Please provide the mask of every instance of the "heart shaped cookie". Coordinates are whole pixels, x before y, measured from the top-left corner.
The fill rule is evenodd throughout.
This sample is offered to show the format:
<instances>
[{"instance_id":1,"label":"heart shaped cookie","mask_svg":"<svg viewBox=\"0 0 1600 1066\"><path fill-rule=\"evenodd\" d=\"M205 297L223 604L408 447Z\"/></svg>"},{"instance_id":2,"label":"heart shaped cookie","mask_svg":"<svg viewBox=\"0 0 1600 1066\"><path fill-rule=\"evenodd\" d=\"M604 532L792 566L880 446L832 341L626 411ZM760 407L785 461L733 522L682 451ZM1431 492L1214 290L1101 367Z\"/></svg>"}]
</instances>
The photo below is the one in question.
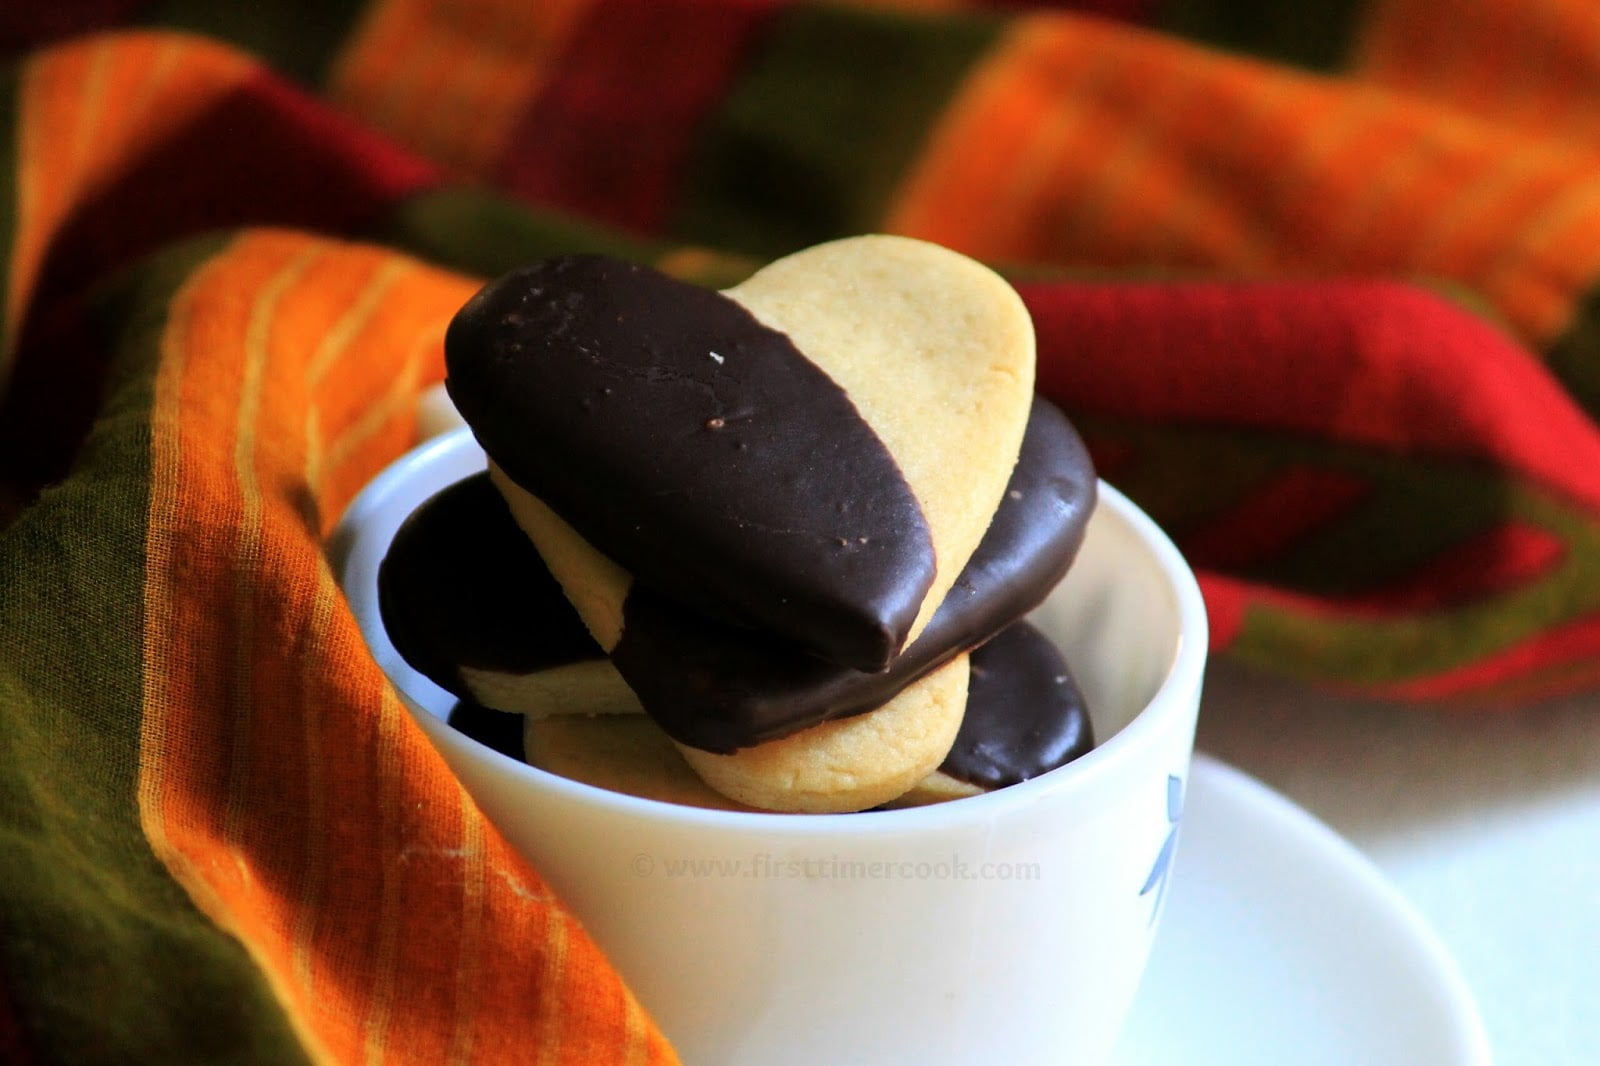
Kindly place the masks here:
<instances>
[{"instance_id":1,"label":"heart shaped cookie","mask_svg":"<svg viewBox=\"0 0 1600 1066\"><path fill-rule=\"evenodd\" d=\"M523 756L530 765L603 789L681 805L724 810L755 810L712 789L690 768L667 736L648 718L642 715L583 716L566 715L527 720L522 739Z\"/></svg>"},{"instance_id":2,"label":"heart shaped cookie","mask_svg":"<svg viewBox=\"0 0 1600 1066\"><path fill-rule=\"evenodd\" d=\"M449 393L488 454L495 484L584 622L638 691L652 675L689 677L696 637L639 648L633 601L659 605L657 635L700 615L713 631L746 632L760 648L737 677L822 659L822 679L853 671L866 677L844 701L814 699L823 686L803 667L786 680L812 702L785 720L719 733L709 709L668 689L646 701L699 775L722 795L770 810L843 811L878 805L904 792L944 760L966 705L967 660L961 652L1010 619L985 617L972 603L1018 614L1032 595L963 599L960 623L912 655L900 654L930 623L989 528L1014 469L1032 399L1032 326L1017 294L991 270L937 246L897 237L862 237L819 246L780 260L725 294L709 293L632 265L588 257L550 260L490 283L456 316L446 342ZM1029 560L1058 577L1071 553L1036 552ZM869 673L904 662L874 684ZM717 655L740 640L716 639Z\"/></svg>"},{"instance_id":3,"label":"heart shaped cookie","mask_svg":"<svg viewBox=\"0 0 1600 1066\"><path fill-rule=\"evenodd\" d=\"M1035 400L1017 463L985 536L922 635L883 672L867 673L823 662L767 635L697 616L644 584L633 583L539 504L510 488L508 493L525 512L525 525L535 528L564 589L586 618L607 620L608 627L596 630L622 677L668 733L681 742L712 751L727 752L783 736L816 723L878 707L906 685L960 652L978 645L1035 606L1065 572L1075 554L1095 499L1095 473L1086 450L1065 417L1045 400ZM540 566L539 561L507 561L504 566Z\"/></svg>"},{"instance_id":4,"label":"heart shaped cookie","mask_svg":"<svg viewBox=\"0 0 1600 1066\"><path fill-rule=\"evenodd\" d=\"M446 342L449 394L497 467L500 487L560 579L568 571L590 590L574 600L602 645L621 634L620 607L630 573L696 611L783 637L828 660L863 670L882 669L927 622L982 536L1014 463L1032 395L1032 326L1017 294L991 270L935 245L894 237L860 237L817 246L772 264L726 294L713 294L628 264L585 258L551 260L492 282L453 321ZM574 537L595 550L564 568L555 559ZM553 531L545 515L556 514L573 532Z\"/></svg>"},{"instance_id":5,"label":"heart shaped cookie","mask_svg":"<svg viewBox=\"0 0 1600 1066\"><path fill-rule=\"evenodd\" d=\"M1092 728L1079 691L1056 648L1035 628L1021 622L1008 628L969 657L970 675L960 727L950 752L938 766L886 799L873 800L899 788L902 777L869 782L856 776L842 783L824 759L831 745L864 743L863 731L893 731L897 724L893 711L881 718L864 715L854 727L832 722L815 735L799 734L788 743L754 749L760 756L717 757L674 746L666 735L646 716L560 716L528 720L523 751L530 764L594 785L639 796L695 806L750 809L707 786L697 772L726 790L786 811L833 812L877 806L900 807L931 804L976 795L1035 777L1074 759L1093 748ZM788 787L776 794L769 783L783 773L793 774ZM904 721L927 722L926 712L906 713Z\"/></svg>"},{"instance_id":6,"label":"heart shaped cookie","mask_svg":"<svg viewBox=\"0 0 1600 1066\"><path fill-rule=\"evenodd\" d=\"M525 758L530 764L599 787L692 806L766 810L788 813L848 813L881 805L907 793L934 771L956 736L967 701L968 659L963 655L869 714L822 724L788 738L729 755L718 755L675 744L646 716L560 716L529 720L524 734Z\"/></svg>"},{"instance_id":7,"label":"heart shaped cookie","mask_svg":"<svg viewBox=\"0 0 1600 1066\"><path fill-rule=\"evenodd\" d=\"M716 791L746 805L769 810L804 813L841 813L858 811L883 804L904 793L941 764L956 738L966 706L969 675L968 656L961 655L925 676L870 713L824 722L793 735L723 755L679 744L678 749L695 773Z\"/></svg>"},{"instance_id":8,"label":"heart shaped cookie","mask_svg":"<svg viewBox=\"0 0 1600 1066\"><path fill-rule=\"evenodd\" d=\"M1015 463L1033 399L1035 342L1031 317L1015 290L1000 276L978 262L937 245L904 237L869 235L824 243L777 260L725 294L770 327L785 332L794 344L840 385L893 457L923 511L933 542L937 570L908 637L914 640L932 616L985 533ZM844 477L859 481L869 472L843 471Z\"/></svg>"},{"instance_id":9,"label":"heart shaped cookie","mask_svg":"<svg viewBox=\"0 0 1600 1066\"><path fill-rule=\"evenodd\" d=\"M982 542L921 638L883 674L865 674L822 662L688 613L635 585L625 605L629 641L654 640L646 657L619 645L618 667L605 658L485 473L467 478L426 500L398 530L379 573L380 602L392 641L411 664L463 699L528 715L526 758L535 765L603 787L698 806L732 803L695 776L691 763L728 791L778 810L846 810L885 803L927 803L984 790L940 771L916 776L951 744L942 730L961 722L954 744L1019 766L1054 757L1052 710L1061 679L1059 657L1022 675L1051 674L1055 685L1012 692L1020 680L997 680L983 664L1012 642L1015 625L991 642L987 638L1033 607L1066 569L1080 541L1094 496L1093 469L1071 425L1049 404L1037 400L1009 486ZM766 740L731 758L700 758L692 744L675 751L669 735L643 716L608 713L643 709L621 675L648 695L653 715L694 736L731 723ZM965 717L951 720L953 674L906 686L963 650L979 644ZM795 733L791 726L864 711L874 721ZM984 693L1007 692L1005 716L995 720ZM995 727L1021 722L1022 740ZM911 792L895 797L907 779L915 782Z\"/></svg>"},{"instance_id":10,"label":"heart shaped cookie","mask_svg":"<svg viewBox=\"0 0 1600 1066\"><path fill-rule=\"evenodd\" d=\"M692 615L641 583L632 586L622 607L622 638L607 650L619 673L649 712L678 741L710 751L730 751L778 738L817 723L867 711L961 652L977 647L1036 606L1065 573L1075 556L1096 497L1094 470L1086 450L1064 415L1043 399L1034 402L1017 464L982 541L922 633L884 672L866 673L825 663L756 633L736 629Z\"/></svg>"},{"instance_id":11,"label":"heart shaped cookie","mask_svg":"<svg viewBox=\"0 0 1600 1066\"><path fill-rule=\"evenodd\" d=\"M1082 695L1058 648L1038 628L1020 621L1005 629L970 655L970 677L965 714L954 743L938 769L886 805L894 807L924 805L978 794L1031 779L1069 762L1093 748L1093 730Z\"/></svg>"}]
</instances>

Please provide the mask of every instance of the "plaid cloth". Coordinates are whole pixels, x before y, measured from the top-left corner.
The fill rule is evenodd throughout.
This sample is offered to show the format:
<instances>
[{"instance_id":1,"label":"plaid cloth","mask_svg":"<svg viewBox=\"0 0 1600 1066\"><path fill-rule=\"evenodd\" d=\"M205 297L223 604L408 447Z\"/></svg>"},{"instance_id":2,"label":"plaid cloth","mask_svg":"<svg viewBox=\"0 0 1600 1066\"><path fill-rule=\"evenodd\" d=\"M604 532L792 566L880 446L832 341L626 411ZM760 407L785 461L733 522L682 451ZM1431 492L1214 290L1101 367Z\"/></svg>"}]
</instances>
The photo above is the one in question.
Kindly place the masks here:
<instances>
[{"instance_id":1,"label":"plaid cloth","mask_svg":"<svg viewBox=\"0 0 1600 1066\"><path fill-rule=\"evenodd\" d=\"M440 376L444 324L482 277L554 251L606 250L712 285L733 282L770 257L840 234L879 230L931 238L995 264L1015 277L1040 331L1040 387L1076 418L1105 473L1168 528L1200 570L1220 653L1327 685L1448 706L1523 704L1600 678L1600 7L1578 0L1343 0L1275 5L1209 0L1102 0L1077 4L805 3L769 0L292 0L239 6L200 0L49 0L0 13L0 382L0 1057L9 1062L673 1062L672 1051L569 914L482 818L404 714L364 647L322 555L322 541L357 488L414 440L413 397Z\"/></svg>"}]
</instances>

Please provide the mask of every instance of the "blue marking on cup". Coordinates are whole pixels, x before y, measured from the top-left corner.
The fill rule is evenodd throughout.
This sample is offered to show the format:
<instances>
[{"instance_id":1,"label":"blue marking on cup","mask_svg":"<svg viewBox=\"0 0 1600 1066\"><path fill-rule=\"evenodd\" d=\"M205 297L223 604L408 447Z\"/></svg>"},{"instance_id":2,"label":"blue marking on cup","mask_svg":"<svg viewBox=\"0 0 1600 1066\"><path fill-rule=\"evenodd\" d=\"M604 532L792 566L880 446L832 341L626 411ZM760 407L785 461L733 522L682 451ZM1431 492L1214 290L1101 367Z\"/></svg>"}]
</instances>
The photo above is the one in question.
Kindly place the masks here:
<instances>
[{"instance_id":1,"label":"blue marking on cup","mask_svg":"<svg viewBox=\"0 0 1600 1066\"><path fill-rule=\"evenodd\" d=\"M1138 895L1144 896L1154 891L1155 897L1149 920L1152 925L1160 911L1167 885L1169 869L1175 849L1183 810L1183 781L1181 777L1169 774L1167 780L1166 810L1170 828L1150 872Z\"/></svg>"}]
</instances>

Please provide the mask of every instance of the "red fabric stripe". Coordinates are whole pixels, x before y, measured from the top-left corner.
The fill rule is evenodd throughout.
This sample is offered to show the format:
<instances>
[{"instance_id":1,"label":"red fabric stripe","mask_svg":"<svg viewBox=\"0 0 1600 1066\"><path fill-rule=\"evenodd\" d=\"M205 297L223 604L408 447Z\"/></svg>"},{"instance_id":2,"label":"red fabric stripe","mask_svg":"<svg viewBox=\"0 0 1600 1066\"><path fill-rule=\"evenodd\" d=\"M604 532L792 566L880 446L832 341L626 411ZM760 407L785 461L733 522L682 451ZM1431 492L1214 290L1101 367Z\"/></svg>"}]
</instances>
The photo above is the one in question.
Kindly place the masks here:
<instances>
[{"instance_id":1,"label":"red fabric stripe","mask_svg":"<svg viewBox=\"0 0 1600 1066\"><path fill-rule=\"evenodd\" d=\"M92 199L79 206L54 239L35 300L43 302L160 245L208 229L247 225L285 225L351 234L408 195L440 179L435 166L405 152L266 71L246 81L157 152L146 153L135 168L120 175Z\"/></svg>"},{"instance_id":2,"label":"red fabric stripe","mask_svg":"<svg viewBox=\"0 0 1600 1066\"><path fill-rule=\"evenodd\" d=\"M0 56L15 54L75 35L121 23L143 6L147 6L147 0L9 0L0 6Z\"/></svg>"},{"instance_id":3,"label":"red fabric stripe","mask_svg":"<svg viewBox=\"0 0 1600 1066\"><path fill-rule=\"evenodd\" d=\"M249 80L156 152L142 154L136 167L118 175L75 208L53 239L20 334L18 362L0 413L0 455L7 458L6 476L19 484L36 486L59 478L100 404L97 382L107 353L83 317L80 294L85 285L146 253L192 234L235 226L283 224L337 233L354 233L402 199L439 179L435 167L406 153L265 71Z\"/></svg>"},{"instance_id":4,"label":"red fabric stripe","mask_svg":"<svg viewBox=\"0 0 1600 1066\"><path fill-rule=\"evenodd\" d=\"M0 980L0 1060L18 1066L33 1061L32 1057L25 1049L20 1023L17 1017L9 990L3 980Z\"/></svg>"},{"instance_id":5,"label":"red fabric stripe","mask_svg":"<svg viewBox=\"0 0 1600 1066\"><path fill-rule=\"evenodd\" d=\"M1303 467L1287 469L1221 514L1188 533L1182 539L1183 552L1193 565L1225 569L1240 567L1276 556L1304 535L1341 514L1365 495L1369 487L1366 481L1334 471Z\"/></svg>"},{"instance_id":6,"label":"red fabric stripe","mask_svg":"<svg viewBox=\"0 0 1600 1066\"><path fill-rule=\"evenodd\" d=\"M1137 450L1130 443L1098 435L1089 430L1079 427L1099 477L1114 483L1118 480L1120 473L1128 468L1137 459Z\"/></svg>"},{"instance_id":7,"label":"red fabric stripe","mask_svg":"<svg viewBox=\"0 0 1600 1066\"><path fill-rule=\"evenodd\" d=\"M1214 653L1227 651L1243 630L1245 615L1256 586L1224 575L1203 571L1196 574L1206 608L1209 628L1209 646Z\"/></svg>"},{"instance_id":8,"label":"red fabric stripe","mask_svg":"<svg viewBox=\"0 0 1600 1066\"><path fill-rule=\"evenodd\" d=\"M780 4L775 0L710 3L700 0L601 0L577 28L566 52L554 63L549 80L516 124L495 178L504 189L521 198L569 210L642 234L659 234L666 222L691 154L697 127L727 94L748 47Z\"/></svg>"},{"instance_id":9,"label":"red fabric stripe","mask_svg":"<svg viewBox=\"0 0 1600 1066\"><path fill-rule=\"evenodd\" d=\"M0 1062L13 1066L26 1066L38 1060L32 1041L26 1032L20 1015L17 1009L17 998L11 987L11 977L0 968Z\"/></svg>"},{"instance_id":10,"label":"red fabric stripe","mask_svg":"<svg viewBox=\"0 0 1600 1066\"><path fill-rule=\"evenodd\" d=\"M1335 624L1360 625L1363 619L1390 617L1406 618L1431 610L1443 610L1529 585L1563 562L1568 548L1557 536L1541 528L1513 521L1489 530L1450 549L1401 583L1367 595L1337 597L1313 597L1211 571L1197 575L1207 607L1213 648L1221 652L1240 636L1251 606L1309 617L1321 617ZM1462 696L1499 685L1516 685L1527 676L1554 672L1586 658L1600 656L1600 615L1593 615L1577 623L1546 631L1503 651L1455 670L1401 682L1363 684L1362 691L1372 695L1415 700L1434 700ZM1551 679L1548 692L1571 690L1574 679L1562 676Z\"/></svg>"},{"instance_id":11,"label":"red fabric stripe","mask_svg":"<svg viewBox=\"0 0 1600 1066\"><path fill-rule=\"evenodd\" d=\"M1293 432L1412 454L1423 452L1490 461L1591 506L1600 506L1600 434L1539 361L1495 329L1427 291L1396 283L1350 282L1141 285L1019 285L1039 330L1039 388L1069 410L1166 423L1197 422Z\"/></svg>"},{"instance_id":12,"label":"red fabric stripe","mask_svg":"<svg viewBox=\"0 0 1600 1066\"><path fill-rule=\"evenodd\" d=\"M1445 608L1472 598L1474 589L1450 585L1450 570L1492 550L1489 540L1498 539L1517 560L1497 560L1497 569L1478 576L1480 594L1509 588L1536 575L1515 573L1517 565L1542 569L1557 563L1543 534L1517 544L1523 533L1501 533L1466 546L1439 561L1432 573L1417 578L1404 588L1368 597L1340 600L1318 599L1213 572L1202 572L1197 576L1206 603L1213 650L1226 651L1241 635L1251 606L1360 625L1362 618L1388 614L1403 618L1412 610L1435 606ZM1478 696L1491 701L1497 688L1520 702L1574 690L1589 677L1600 681L1600 614L1590 614L1570 623L1542 631L1510 647L1451 670L1397 682L1361 682L1358 689L1368 696L1430 701ZM1582 668L1586 662L1595 667L1591 675Z\"/></svg>"}]
</instances>

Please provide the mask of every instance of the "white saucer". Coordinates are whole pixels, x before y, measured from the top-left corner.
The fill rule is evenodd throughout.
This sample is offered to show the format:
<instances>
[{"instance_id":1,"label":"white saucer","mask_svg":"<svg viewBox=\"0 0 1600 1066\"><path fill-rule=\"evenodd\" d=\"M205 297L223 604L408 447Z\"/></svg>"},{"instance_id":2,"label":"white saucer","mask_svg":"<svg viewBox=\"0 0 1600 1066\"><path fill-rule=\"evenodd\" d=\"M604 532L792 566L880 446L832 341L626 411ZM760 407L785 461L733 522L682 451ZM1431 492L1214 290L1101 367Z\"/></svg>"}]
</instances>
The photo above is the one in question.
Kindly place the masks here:
<instances>
[{"instance_id":1,"label":"white saucer","mask_svg":"<svg viewBox=\"0 0 1600 1066\"><path fill-rule=\"evenodd\" d=\"M1457 967L1431 930L1368 860L1314 817L1247 775L1204 755L1197 755L1187 789L1181 842L1165 912L1144 982L1113 1061L1114 1066L1416 1066L1488 1066L1491 1058L1481 1018Z\"/></svg>"}]
</instances>

